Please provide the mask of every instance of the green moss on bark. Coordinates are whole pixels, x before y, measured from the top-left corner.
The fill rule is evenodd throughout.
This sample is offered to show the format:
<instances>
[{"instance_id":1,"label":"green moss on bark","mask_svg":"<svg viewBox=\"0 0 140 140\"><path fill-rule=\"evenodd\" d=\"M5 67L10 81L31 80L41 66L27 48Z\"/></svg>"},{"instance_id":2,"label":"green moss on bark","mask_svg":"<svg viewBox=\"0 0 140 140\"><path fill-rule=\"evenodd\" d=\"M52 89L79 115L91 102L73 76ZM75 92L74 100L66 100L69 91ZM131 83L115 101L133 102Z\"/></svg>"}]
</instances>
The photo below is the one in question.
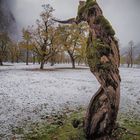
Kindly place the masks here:
<instances>
[{"instance_id":1,"label":"green moss on bark","mask_svg":"<svg viewBox=\"0 0 140 140\"><path fill-rule=\"evenodd\" d=\"M78 17L82 18L84 16L88 13L88 10L96 4L97 4L96 1L90 0L88 0L85 4L84 6L80 7L79 6L78 13Z\"/></svg>"},{"instance_id":2,"label":"green moss on bark","mask_svg":"<svg viewBox=\"0 0 140 140\"><path fill-rule=\"evenodd\" d=\"M98 16L95 20L95 22L93 23L101 25L102 28L103 26L103 28L106 32L108 35L114 36L115 34L115 32L112 27L109 21L103 16Z\"/></svg>"},{"instance_id":3,"label":"green moss on bark","mask_svg":"<svg viewBox=\"0 0 140 140\"><path fill-rule=\"evenodd\" d=\"M103 44L103 42L102 42L98 39L93 39L92 34L90 34L89 37L87 45L87 52L86 50L87 55L88 63L91 68L92 69L100 71L100 70L109 71L110 67L113 67L111 63L112 62L102 63L101 61L101 57L104 56L109 56L111 54L112 50L111 50L110 46Z\"/></svg>"}]
</instances>

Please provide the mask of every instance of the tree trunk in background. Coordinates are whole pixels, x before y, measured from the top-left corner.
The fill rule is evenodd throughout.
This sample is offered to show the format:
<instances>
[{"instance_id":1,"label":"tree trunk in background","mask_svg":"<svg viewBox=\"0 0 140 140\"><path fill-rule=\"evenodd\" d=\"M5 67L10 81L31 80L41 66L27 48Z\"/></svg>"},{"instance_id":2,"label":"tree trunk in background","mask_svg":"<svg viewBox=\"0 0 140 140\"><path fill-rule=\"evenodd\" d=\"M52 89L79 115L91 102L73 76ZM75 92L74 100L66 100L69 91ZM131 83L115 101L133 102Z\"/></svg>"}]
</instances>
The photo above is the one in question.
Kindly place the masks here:
<instances>
[{"instance_id":1,"label":"tree trunk in background","mask_svg":"<svg viewBox=\"0 0 140 140\"><path fill-rule=\"evenodd\" d=\"M36 58L34 54L33 57L33 64L35 64Z\"/></svg>"},{"instance_id":2,"label":"tree trunk in background","mask_svg":"<svg viewBox=\"0 0 140 140\"><path fill-rule=\"evenodd\" d=\"M42 60L40 63L40 69L43 70L44 68L44 63L46 63Z\"/></svg>"},{"instance_id":3,"label":"tree trunk in background","mask_svg":"<svg viewBox=\"0 0 140 140\"><path fill-rule=\"evenodd\" d=\"M15 58L11 57L11 63L14 63L14 59Z\"/></svg>"},{"instance_id":4,"label":"tree trunk in background","mask_svg":"<svg viewBox=\"0 0 140 140\"><path fill-rule=\"evenodd\" d=\"M80 66L80 61L81 63L80 59L78 62L78 66Z\"/></svg>"},{"instance_id":5,"label":"tree trunk in background","mask_svg":"<svg viewBox=\"0 0 140 140\"><path fill-rule=\"evenodd\" d=\"M74 70L75 68L75 60L72 58L71 57L72 67Z\"/></svg>"},{"instance_id":6,"label":"tree trunk in background","mask_svg":"<svg viewBox=\"0 0 140 140\"><path fill-rule=\"evenodd\" d=\"M75 69L75 61L74 57L69 50L68 53L70 57L72 65L72 68Z\"/></svg>"},{"instance_id":7,"label":"tree trunk in background","mask_svg":"<svg viewBox=\"0 0 140 140\"><path fill-rule=\"evenodd\" d=\"M19 56L16 57L16 62L19 63Z\"/></svg>"},{"instance_id":8,"label":"tree trunk in background","mask_svg":"<svg viewBox=\"0 0 140 140\"><path fill-rule=\"evenodd\" d=\"M3 63L2 60L0 58L0 64L2 67Z\"/></svg>"},{"instance_id":9,"label":"tree trunk in background","mask_svg":"<svg viewBox=\"0 0 140 140\"><path fill-rule=\"evenodd\" d=\"M37 56L37 61L40 66L40 58L41 57Z\"/></svg>"},{"instance_id":10,"label":"tree trunk in background","mask_svg":"<svg viewBox=\"0 0 140 140\"><path fill-rule=\"evenodd\" d=\"M41 48L42 54L40 58L40 69L43 70L44 68L45 61L46 53L46 40L44 40L44 43L42 47Z\"/></svg>"},{"instance_id":11,"label":"tree trunk in background","mask_svg":"<svg viewBox=\"0 0 140 140\"><path fill-rule=\"evenodd\" d=\"M27 47L26 54L26 65L28 65L29 61L29 49Z\"/></svg>"},{"instance_id":12,"label":"tree trunk in background","mask_svg":"<svg viewBox=\"0 0 140 140\"><path fill-rule=\"evenodd\" d=\"M133 47L132 46L130 47L131 53L130 61L131 63L131 69L133 66Z\"/></svg>"},{"instance_id":13,"label":"tree trunk in background","mask_svg":"<svg viewBox=\"0 0 140 140\"><path fill-rule=\"evenodd\" d=\"M129 51L129 55L130 59L131 69L133 66L133 55L134 43L135 42L131 41L129 43L130 46Z\"/></svg>"},{"instance_id":14,"label":"tree trunk in background","mask_svg":"<svg viewBox=\"0 0 140 140\"><path fill-rule=\"evenodd\" d=\"M51 66L54 66L55 64L55 58L53 56L50 60Z\"/></svg>"},{"instance_id":15,"label":"tree trunk in background","mask_svg":"<svg viewBox=\"0 0 140 140\"><path fill-rule=\"evenodd\" d=\"M130 65L131 64L127 64L128 69Z\"/></svg>"}]
</instances>

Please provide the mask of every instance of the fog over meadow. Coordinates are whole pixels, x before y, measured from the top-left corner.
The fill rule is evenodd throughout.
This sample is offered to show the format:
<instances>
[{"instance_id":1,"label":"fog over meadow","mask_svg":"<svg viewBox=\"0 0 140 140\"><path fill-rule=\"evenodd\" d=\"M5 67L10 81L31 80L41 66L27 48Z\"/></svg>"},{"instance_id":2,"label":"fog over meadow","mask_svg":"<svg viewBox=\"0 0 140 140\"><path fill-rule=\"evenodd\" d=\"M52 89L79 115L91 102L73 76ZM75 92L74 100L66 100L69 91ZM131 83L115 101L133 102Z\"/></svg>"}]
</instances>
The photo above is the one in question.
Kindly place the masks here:
<instances>
[{"instance_id":1,"label":"fog over meadow","mask_svg":"<svg viewBox=\"0 0 140 140\"><path fill-rule=\"evenodd\" d=\"M123 47L124 46L131 40L134 40L135 43L140 42L140 0L98 0L99 5L102 7L104 14L111 23L116 31L116 34L120 41ZM45 3L45 4L49 3L55 9L54 16L58 18L59 19L66 19L71 17L75 17L77 13L77 9L79 0L10 0L12 10L14 14L18 24L20 28L35 24L36 18L37 20L42 9L41 5Z\"/></svg>"}]
</instances>

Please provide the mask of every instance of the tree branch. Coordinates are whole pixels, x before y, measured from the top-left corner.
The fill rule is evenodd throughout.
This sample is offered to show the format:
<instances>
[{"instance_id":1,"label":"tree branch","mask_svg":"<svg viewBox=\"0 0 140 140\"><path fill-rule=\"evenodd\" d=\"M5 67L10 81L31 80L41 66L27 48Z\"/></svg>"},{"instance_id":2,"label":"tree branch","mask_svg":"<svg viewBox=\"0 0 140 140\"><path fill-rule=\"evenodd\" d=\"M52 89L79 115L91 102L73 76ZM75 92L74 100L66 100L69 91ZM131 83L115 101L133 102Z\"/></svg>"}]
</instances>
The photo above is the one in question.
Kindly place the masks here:
<instances>
[{"instance_id":1,"label":"tree branch","mask_svg":"<svg viewBox=\"0 0 140 140\"><path fill-rule=\"evenodd\" d=\"M76 19L74 18L69 18L71 19L60 21L62 20L52 19L52 20L59 23L66 24L71 24L76 23Z\"/></svg>"}]
</instances>

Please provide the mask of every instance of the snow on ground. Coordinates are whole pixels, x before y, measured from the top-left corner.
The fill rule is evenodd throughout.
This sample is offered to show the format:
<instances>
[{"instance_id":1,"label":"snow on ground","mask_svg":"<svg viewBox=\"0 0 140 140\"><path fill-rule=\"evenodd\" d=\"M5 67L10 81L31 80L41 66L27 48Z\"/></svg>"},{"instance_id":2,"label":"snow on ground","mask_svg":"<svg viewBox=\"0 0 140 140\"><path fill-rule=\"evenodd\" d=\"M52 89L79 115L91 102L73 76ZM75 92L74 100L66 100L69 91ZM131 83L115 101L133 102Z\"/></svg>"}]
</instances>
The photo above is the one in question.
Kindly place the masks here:
<instances>
[{"instance_id":1,"label":"snow on ground","mask_svg":"<svg viewBox=\"0 0 140 140\"><path fill-rule=\"evenodd\" d=\"M120 112L125 112L129 114L127 115L133 115L134 117L136 116L140 117L140 69L134 68L121 68L120 71L121 76L122 80L121 85L121 101Z\"/></svg>"},{"instance_id":2,"label":"snow on ground","mask_svg":"<svg viewBox=\"0 0 140 140\"><path fill-rule=\"evenodd\" d=\"M6 66L0 67L0 136L6 135L4 136L6 137L10 136L12 128L22 124L26 124L30 121L31 122L39 121L39 120L52 112L61 111L66 108L74 109L79 106L87 106L92 96L98 89L99 85L96 79L90 72L88 68L84 67L84 69L79 69L81 68L75 70L66 68L64 69L61 67L70 67L70 65L58 65L51 67L45 66L49 69L42 71L38 70L39 65L33 65L25 66L25 64L15 64L12 66ZM132 111L135 115L140 115L140 69L134 69L120 68L122 80L121 93L122 99L121 97L121 102L120 111L124 112Z\"/></svg>"}]
</instances>

